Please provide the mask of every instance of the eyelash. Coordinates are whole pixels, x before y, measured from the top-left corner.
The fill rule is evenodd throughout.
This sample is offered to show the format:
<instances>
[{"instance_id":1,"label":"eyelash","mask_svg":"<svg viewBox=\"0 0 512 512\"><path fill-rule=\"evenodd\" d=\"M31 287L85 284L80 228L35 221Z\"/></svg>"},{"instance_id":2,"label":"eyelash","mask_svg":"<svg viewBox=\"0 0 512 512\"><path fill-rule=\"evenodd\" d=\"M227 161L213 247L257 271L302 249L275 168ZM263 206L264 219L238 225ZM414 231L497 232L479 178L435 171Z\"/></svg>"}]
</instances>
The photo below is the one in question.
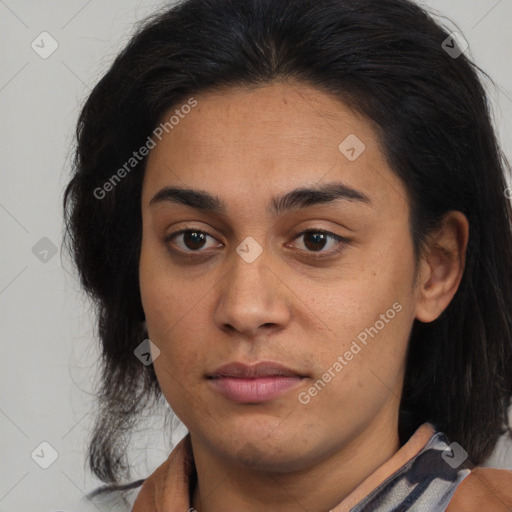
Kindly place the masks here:
<instances>
[{"instance_id":1,"label":"eyelash","mask_svg":"<svg viewBox=\"0 0 512 512\"><path fill-rule=\"evenodd\" d=\"M295 240L306 234L321 234L338 242L338 247L327 251L305 251L306 253L310 253L311 257L316 260L326 257L332 256L341 252L345 247L349 240L341 236L322 229L310 228L297 234L292 238ZM192 232L203 234L215 239L213 235L206 231L192 228L185 228L166 236L164 242L169 246L173 244L168 243L174 238L182 234ZM198 254L196 253L207 252L202 250L196 250L170 249L187 258L197 258Z\"/></svg>"}]
</instances>

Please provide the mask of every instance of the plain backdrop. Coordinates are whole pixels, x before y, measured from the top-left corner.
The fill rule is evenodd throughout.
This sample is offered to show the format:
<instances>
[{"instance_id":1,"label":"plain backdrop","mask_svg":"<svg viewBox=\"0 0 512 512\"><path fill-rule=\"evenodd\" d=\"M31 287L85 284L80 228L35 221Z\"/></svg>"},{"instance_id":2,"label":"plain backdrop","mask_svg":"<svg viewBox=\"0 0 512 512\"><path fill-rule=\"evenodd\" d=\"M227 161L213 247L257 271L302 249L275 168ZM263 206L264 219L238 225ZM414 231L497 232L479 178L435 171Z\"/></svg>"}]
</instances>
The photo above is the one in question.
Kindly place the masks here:
<instances>
[{"instance_id":1,"label":"plain backdrop","mask_svg":"<svg viewBox=\"0 0 512 512\"><path fill-rule=\"evenodd\" d=\"M80 498L100 483L87 471L84 453L92 422L93 391L97 382L97 343L92 309L81 291L69 260L60 254L63 230L62 215L62 193L69 177L75 124L80 107L90 90L110 65L133 31L133 24L166 3L148 0L0 0L0 166L0 224L2 238L0 256L0 317L2 336L0 415L1 449L0 512L37 512L55 510ZM488 91L493 104L495 121L506 155L512 158L512 0L432 0L423 4L454 21L469 43L468 53L496 82ZM158 416L147 421L154 427L142 430L134 436L131 447L135 478L148 476L169 454L168 441L176 442L186 431L178 429L171 440L163 435ZM500 443L488 464L512 468L512 451L509 444Z\"/></svg>"}]
</instances>

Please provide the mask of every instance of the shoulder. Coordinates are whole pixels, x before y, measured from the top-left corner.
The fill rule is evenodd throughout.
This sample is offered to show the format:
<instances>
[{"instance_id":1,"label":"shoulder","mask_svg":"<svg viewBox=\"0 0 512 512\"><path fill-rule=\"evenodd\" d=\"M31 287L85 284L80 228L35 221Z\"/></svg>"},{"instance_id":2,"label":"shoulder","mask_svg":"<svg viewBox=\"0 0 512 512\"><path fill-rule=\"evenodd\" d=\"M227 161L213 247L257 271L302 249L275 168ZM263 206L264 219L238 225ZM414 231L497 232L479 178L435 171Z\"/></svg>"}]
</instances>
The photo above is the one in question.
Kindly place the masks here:
<instances>
[{"instance_id":1,"label":"shoulder","mask_svg":"<svg viewBox=\"0 0 512 512\"><path fill-rule=\"evenodd\" d=\"M512 471L485 467L477 467L461 482L451 500L446 512L479 512L483 511L496 512L508 512L512 511Z\"/></svg>"},{"instance_id":2,"label":"shoulder","mask_svg":"<svg viewBox=\"0 0 512 512\"><path fill-rule=\"evenodd\" d=\"M63 512L132 512L133 504L139 492L140 488L136 488L125 490L111 490L92 496L92 492L82 498L79 502L72 505L68 508L63 509Z\"/></svg>"}]
</instances>

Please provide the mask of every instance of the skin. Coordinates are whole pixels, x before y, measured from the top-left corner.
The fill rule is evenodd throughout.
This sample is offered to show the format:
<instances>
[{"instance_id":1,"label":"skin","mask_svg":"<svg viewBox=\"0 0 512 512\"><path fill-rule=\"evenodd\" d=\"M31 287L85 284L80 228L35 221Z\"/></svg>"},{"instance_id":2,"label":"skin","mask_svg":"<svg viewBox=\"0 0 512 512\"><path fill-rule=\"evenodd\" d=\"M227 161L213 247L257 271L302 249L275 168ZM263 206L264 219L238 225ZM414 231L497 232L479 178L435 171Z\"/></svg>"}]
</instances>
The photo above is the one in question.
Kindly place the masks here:
<instances>
[{"instance_id":1,"label":"skin","mask_svg":"<svg viewBox=\"0 0 512 512\"><path fill-rule=\"evenodd\" d=\"M468 233L467 219L459 212L449 212L416 267L409 227L409 202L404 186L388 165L371 124L338 100L304 84L288 82L249 89L225 89L196 95L197 105L166 135L149 154L142 192L143 236L140 257L140 288L149 336L161 352L153 364L166 401L190 431L198 477L192 504L198 512L262 511L328 511L342 501L351 491L398 450L398 412L404 374L406 349L414 318L427 322L436 319L451 301L462 276ZM263 360L275 361L307 375L296 387L265 403L240 404L223 397L209 386L206 375L225 363L239 361L250 364ZM365 194L372 203L340 200L271 216L266 209L271 198L299 187L311 187L338 181ZM359 333L372 326L397 302L403 307L306 405L297 400L299 393L307 391L346 352ZM226 202L226 213L215 214L168 201L149 204L156 193L166 186L201 189ZM341 245L335 239L327 239L324 247L300 232L306 229L322 229L346 238L339 253L318 259ZM351 162L337 147L349 134L355 134L366 147L357 159ZM256 240L264 252L250 264L235 251L247 236ZM191 245L181 234L166 242L165 237L184 228L209 233L202 244Z\"/></svg>"}]
</instances>

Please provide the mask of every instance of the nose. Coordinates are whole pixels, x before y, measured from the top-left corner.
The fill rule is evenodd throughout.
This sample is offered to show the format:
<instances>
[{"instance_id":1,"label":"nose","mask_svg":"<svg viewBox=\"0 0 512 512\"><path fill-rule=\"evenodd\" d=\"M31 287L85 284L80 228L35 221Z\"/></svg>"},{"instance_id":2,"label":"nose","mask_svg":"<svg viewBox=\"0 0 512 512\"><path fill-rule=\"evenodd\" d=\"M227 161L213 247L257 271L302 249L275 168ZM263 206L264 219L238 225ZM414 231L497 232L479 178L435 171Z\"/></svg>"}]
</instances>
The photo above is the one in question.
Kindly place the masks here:
<instances>
[{"instance_id":1,"label":"nose","mask_svg":"<svg viewBox=\"0 0 512 512\"><path fill-rule=\"evenodd\" d=\"M257 336L261 331L268 335L272 331L280 330L286 327L290 321L291 315L290 292L285 284L272 269L272 255L266 250L254 261L249 263L234 252L229 263L230 267L220 284L221 289L214 315L214 321L219 328L229 333L237 332L243 334L248 338Z\"/></svg>"}]
</instances>

